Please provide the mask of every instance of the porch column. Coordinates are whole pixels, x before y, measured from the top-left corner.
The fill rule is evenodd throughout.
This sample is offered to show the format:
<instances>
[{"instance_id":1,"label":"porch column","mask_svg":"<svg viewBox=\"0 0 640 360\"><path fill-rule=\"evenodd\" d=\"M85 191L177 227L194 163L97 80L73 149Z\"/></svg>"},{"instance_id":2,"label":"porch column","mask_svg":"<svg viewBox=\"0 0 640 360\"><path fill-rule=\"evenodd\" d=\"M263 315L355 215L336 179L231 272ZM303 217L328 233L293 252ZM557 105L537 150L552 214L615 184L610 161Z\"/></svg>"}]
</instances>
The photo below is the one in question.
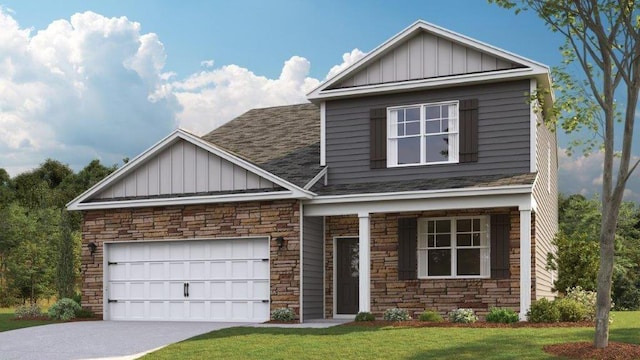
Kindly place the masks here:
<instances>
[{"instance_id":1,"label":"porch column","mask_svg":"<svg viewBox=\"0 0 640 360\"><path fill-rule=\"evenodd\" d=\"M519 316L521 321L526 320L526 314L530 307L531 303L531 225L531 209L520 209L520 312Z\"/></svg>"},{"instance_id":2,"label":"porch column","mask_svg":"<svg viewBox=\"0 0 640 360\"><path fill-rule=\"evenodd\" d=\"M363 212L358 214L359 220L359 312L370 312L370 224L369 213Z\"/></svg>"}]
</instances>

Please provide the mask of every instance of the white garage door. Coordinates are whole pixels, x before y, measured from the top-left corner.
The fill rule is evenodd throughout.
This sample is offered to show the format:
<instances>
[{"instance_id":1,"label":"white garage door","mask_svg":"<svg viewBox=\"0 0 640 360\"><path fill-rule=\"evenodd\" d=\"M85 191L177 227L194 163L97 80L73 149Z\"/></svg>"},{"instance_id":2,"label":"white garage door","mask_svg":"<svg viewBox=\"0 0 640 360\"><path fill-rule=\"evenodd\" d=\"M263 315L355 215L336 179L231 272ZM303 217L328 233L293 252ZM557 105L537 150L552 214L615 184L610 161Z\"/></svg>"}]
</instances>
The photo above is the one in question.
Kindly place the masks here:
<instances>
[{"instance_id":1,"label":"white garage door","mask_svg":"<svg viewBox=\"0 0 640 360\"><path fill-rule=\"evenodd\" d=\"M107 245L106 300L106 318L112 320L213 321L265 321L269 319L269 239L245 239L156 242L116 243Z\"/></svg>"}]
</instances>

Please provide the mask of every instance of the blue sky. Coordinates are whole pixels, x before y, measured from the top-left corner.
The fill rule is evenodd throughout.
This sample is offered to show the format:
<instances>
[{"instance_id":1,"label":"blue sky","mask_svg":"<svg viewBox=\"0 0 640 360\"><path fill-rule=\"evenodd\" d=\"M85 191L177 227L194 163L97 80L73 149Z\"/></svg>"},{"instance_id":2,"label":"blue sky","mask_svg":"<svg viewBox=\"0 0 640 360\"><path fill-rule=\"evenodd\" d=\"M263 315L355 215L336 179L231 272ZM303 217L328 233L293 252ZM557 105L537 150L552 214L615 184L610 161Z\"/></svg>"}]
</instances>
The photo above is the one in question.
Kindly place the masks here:
<instances>
[{"instance_id":1,"label":"blue sky","mask_svg":"<svg viewBox=\"0 0 640 360\"><path fill-rule=\"evenodd\" d=\"M481 0L379 1L293 1L93 1L62 1L0 0L0 80L0 91L7 91L8 96L0 96L0 165L13 175L34 167L49 157L61 160L77 170L96 157L108 164L119 162L123 157L133 157L179 126L201 134L252 108L305 101L303 94L342 65L347 65L417 20L422 19L551 66L559 64L562 38L550 32L538 18L528 13L517 15ZM591 194L597 191L602 157L596 154L588 158L561 156L561 192ZM640 181L633 179L629 198L640 201ZM636 140L634 155L640 155L640 140ZM560 134L560 147L566 147L566 137Z\"/></svg>"}]
</instances>

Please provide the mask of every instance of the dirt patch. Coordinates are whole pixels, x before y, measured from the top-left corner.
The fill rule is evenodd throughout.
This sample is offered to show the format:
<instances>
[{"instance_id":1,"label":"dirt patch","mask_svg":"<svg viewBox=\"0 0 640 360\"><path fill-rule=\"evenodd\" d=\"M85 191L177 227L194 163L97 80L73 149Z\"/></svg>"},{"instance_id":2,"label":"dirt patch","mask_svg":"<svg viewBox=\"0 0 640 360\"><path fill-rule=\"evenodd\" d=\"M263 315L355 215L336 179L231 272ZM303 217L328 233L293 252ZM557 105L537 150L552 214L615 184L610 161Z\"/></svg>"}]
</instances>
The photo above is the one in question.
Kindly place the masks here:
<instances>
[{"instance_id":1,"label":"dirt patch","mask_svg":"<svg viewBox=\"0 0 640 360\"><path fill-rule=\"evenodd\" d=\"M451 327L474 328L537 328L560 327L594 327L594 322L570 322L542 323L520 322L510 324L494 323L481 321L474 323L466 324L447 322L430 322L413 320L411 321L382 321L378 320L374 321L350 322L343 325L344 326L386 327Z\"/></svg>"},{"instance_id":2,"label":"dirt patch","mask_svg":"<svg viewBox=\"0 0 640 360\"><path fill-rule=\"evenodd\" d=\"M549 345L543 347L544 351L552 355L574 359L587 359L610 360L623 360L640 359L640 345L615 342L609 342L608 348L602 349L598 349L594 348L591 342L576 342L574 343L568 343Z\"/></svg>"}]
</instances>

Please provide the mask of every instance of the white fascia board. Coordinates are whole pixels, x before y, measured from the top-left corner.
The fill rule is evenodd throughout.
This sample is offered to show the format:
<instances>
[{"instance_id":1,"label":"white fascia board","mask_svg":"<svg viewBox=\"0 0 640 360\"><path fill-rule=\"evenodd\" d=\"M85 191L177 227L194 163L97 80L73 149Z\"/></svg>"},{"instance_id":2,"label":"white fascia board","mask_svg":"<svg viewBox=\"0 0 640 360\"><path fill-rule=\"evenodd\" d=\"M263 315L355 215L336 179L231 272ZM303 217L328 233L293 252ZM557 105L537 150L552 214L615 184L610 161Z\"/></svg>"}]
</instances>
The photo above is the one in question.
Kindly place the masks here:
<instances>
[{"instance_id":1,"label":"white fascia board","mask_svg":"<svg viewBox=\"0 0 640 360\"><path fill-rule=\"evenodd\" d=\"M537 160L538 162L537 154L537 134L538 120L537 107L539 106L538 102L531 99L529 99L530 113L530 172L537 172ZM536 93L537 89L537 81L534 79L530 79L530 96Z\"/></svg>"},{"instance_id":2,"label":"white fascia board","mask_svg":"<svg viewBox=\"0 0 640 360\"><path fill-rule=\"evenodd\" d=\"M99 202L79 203L75 203L68 206L68 210L96 210L122 208L151 207L164 206L192 205L229 202L257 201L295 199L299 199L299 197L290 191L275 192L252 193L240 194L210 195L193 196L187 197L162 198L144 199L116 200Z\"/></svg>"},{"instance_id":3,"label":"white fascia board","mask_svg":"<svg viewBox=\"0 0 640 360\"><path fill-rule=\"evenodd\" d=\"M265 170L202 139L182 129L178 129L149 148L135 158L77 197L65 206L71 210L79 209L83 202L110 185L117 180L134 170L147 159L159 153L170 146L177 140L182 139L237 165L266 179L290 191L299 198L309 199L315 194L303 189Z\"/></svg>"},{"instance_id":4,"label":"white fascia board","mask_svg":"<svg viewBox=\"0 0 640 360\"><path fill-rule=\"evenodd\" d=\"M470 197L464 196L460 196L406 199L369 201L357 201L342 203L333 203L313 204L305 203L304 208L304 216L331 216L359 214L363 212L376 213L429 211L444 210L469 209L483 209L501 207L516 207L521 210L526 209L531 209L532 205L532 197L530 193L516 193L512 194L490 195Z\"/></svg>"},{"instance_id":5,"label":"white fascia board","mask_svg":"<svg viewBox=\"0 0 640 360\"><path fill-rule=\"evenodd\" d=\"M374 49L361 59L318 86L306 95L309 100L320 98L320 93L326 92L326 89L343 80L363 67L367 66L381 56L389 49L408 38L418 31L426 31L473 49L493 55L522 65L538 72L549 73L548 66L521 56L469 37L435 25L422 20L418 20Z\"/></svg>"},{"instance_id":6,"label":"white fascia board","mask_svg":"<svg viewBox=\"0 0 640 360\"><path fill-rule=\"evenodd\" d=\"M328 167L325 167L304 186L303 189L308 190L312 187L321 179L326 176L328 169Z\"/></svg>"},{"instance_id":7,"label":"white fascia board","mask_svg":"<svg viewBox=\"0 0 640 360\"><path fill-rule=\"evenodd\" d=\"M527 79L543 75L545 73L529 68L517 68L480 73L476 73L456 75L446 77L430 78L399 82L374 84L356 87L340 88L322 91L321 93L307 95L308 100L327 100L337 98L370 94L376 94L439 88L444 87L479 84L495 82L501 80L508 80Z\"/></svg>"},{"instance_id":8,"label":"white fascia board","mask_svg":"<svg viewBox=\"0 0 640 360\"><path fill-rule=\"evenodd\" d=\"M531 194L532 190L532 185L513 185L510 186L451 189L418 191L379 193L341 195L319 196L305 202L305 204L313 205L318 204L330 204L373 201L396 200L427 199L457 197L469 197L483 195L493 196L494 195L517 194Z\"/></svg>"},{"instance_id":9,"label":"white fascia board","mask_svg":"<svg viewBox=\"0 0 640 360\"><path fill-rule=\"evenodd\" d=\"M320 166L326 166L326 102L320 102Z\"/></svg>"}]
</instances>

